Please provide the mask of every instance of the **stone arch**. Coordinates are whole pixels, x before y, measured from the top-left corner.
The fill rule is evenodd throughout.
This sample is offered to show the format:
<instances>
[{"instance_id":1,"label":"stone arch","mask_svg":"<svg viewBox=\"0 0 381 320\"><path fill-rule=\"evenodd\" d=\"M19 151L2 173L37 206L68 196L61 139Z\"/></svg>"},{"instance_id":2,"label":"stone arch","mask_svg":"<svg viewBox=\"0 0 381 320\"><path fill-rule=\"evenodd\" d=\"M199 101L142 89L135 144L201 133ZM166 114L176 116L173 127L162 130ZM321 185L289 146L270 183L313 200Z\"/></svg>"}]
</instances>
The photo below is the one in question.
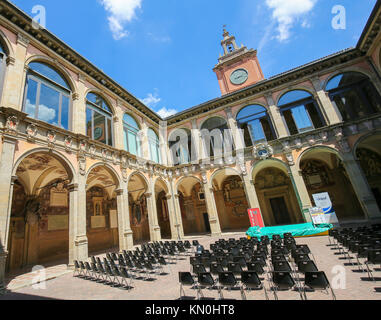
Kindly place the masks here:
<instances>
[{"instance_id":1,"label":"stone arch","mask_svg":"<svg viewBox=\"0 0 381 320\"><path fill-rule=\"evenodd\" d=\"M15 59L15 56L13 47L10 41L6 35L1 29L0 32L0 42L3 48L4 49L7 56L8 57L12 59Z\"/></svg>"},{"instance_id":2,"label":"stone arch","mask_svg":"<svg viewBox=\"0 0 381 320\"><path fill-rule=\"evenodd\" d=\"M285 95L290 92L295 91L304 91L308 93L316 100L316 92L313 87L314 86L309 87L304 85L297 85L295 86L290 88L290 87L279 92L274 102L277 107L279 104L279 100Z\"/></svg>"},{"instance_id":3,"label":"stone arch","mask_svg":"<svg viewBox=\"0 0 381 320\"><path fill-rule=\"evenodd\" d=\"M317 152L321 151L326 152L333 154L334 154L341 160L343 160L343 157L339 150L329 146L320 145L316 145L316 146L311 147L303 151L298 157L295 164L299 171L300 170L301 170L300 164L303 158L304 157L308 154L312 152Z\"/></svg>"},{"instance_id":4,"label":"stone arch","mask_svg":"<svg viewBox=\"0 0 381 320\"><path fill-rule=\"evenodd\" d=\"M233 175L239 176L242 180L242 175L238 170L234 168L228 167L229 168L224 168L218 169L214 171L210 178L210 183L213 184L213 182L217 175L222 174L220 173L225 171L225 172L227 176L235 176Z\"/></svg>"},{"instance_id":5,"label":"stone arch","mask_svg":"<svg viewBox=\"0 0 381 320\"><path fill-rule=\"evenodd\" d=\"M116 189L120 188L121 184L121 179L119 175L115 169L110 165L104 162L99 162L94 164L87 170L86 177L85 175L86 181L87 181L92 170L93 170L98 167L104 167L112 176L117 184L116 187Z\"/></svg>"},{"instance_id":6,"label":"stone arch","mask_svg":"<svg viewBox=\"0 0 381 320\"><path fill-rule=\"evenodd\" d=\"M256 164L252 167L251 173L251 176L255 182L255 178L258 173L258 172L267 167L275 167L283 171L284 173L289 174L289 165L279 159L274 158L270 159L264 160L254 163Z\"/></svg>"},{"instance_id":7,"label":"stone arch","mask_svg":"<svg viewBox=\"0 0 381 320\"><path fill-rule=\"evenodd\" d=\"M72 183L76 183L77 181L77 176L76 171L72 163L62 154L52 149L42 147L40 148L32 149L27 151L18 157L18 158L14 163L12 172L12 176L15 176L16 174L17 169L23 160L29 156L35 153L42 153L50 155L54 157L59 161L60 161L66 170Z\"/></svg>"},{"instance_id":8,"label":"stone arch","mask_svg":"<svg viewBox=\"0 0 381 320\"><path fill-rule=\"evenodd\" d=\"M269 106L264 103L263 102L263 101L258 102L254 101L251 103L245 103L243 106L239 107L233 115L234 119L236 120L239 113L244 109L250 106L255 105L261 106L269 113L270 111Z\"/></svg>"},{"instance_id":9,"label":"stone arch","mask_svg":"<svg viewBox=\"0 0 381 320\"><path fill-rule=\"evenodd\" d=\"M71 89L72 93L73 94L78 92L78 89L76 83L69 72L66 69L66 68L57 61L47 56L41 55L34 55L30 57L25 61L25 66L28 67L30 63L35 62L39 62L44 63L51 67L61 74L63 77L68 83Z\"/></svg>"},{"instance_id":10,"label":"stone arch","mask_svg":"<svg viewBox=\"0 0 381 320\"><path fill-rule=\"evenodd\" d=\"M324 81L322 85L323 90L326 92L326 87L329 81L341 74L353 72L362 74L366 76L370 79L372 79L374 76L371 72L363 68L356 66L350 66L348 67L343 69L337 70L329 75ZM375 86L376 88L378 87L376 86Z\"/></svg>"},{"instance_id":11,"label":"stone arch","mask_svg":"<svg viewBox=\"0 0 381 320\"><path fill-rule=\"evenodd\" d=\"M87 88L84 95L85 102L86 104L88 94L90 93L94 93L98 95L103 99L104 99L107 104L111 110L112 114L114 117L117 116L117 111L115 106L111 99L105 92L100 89L96 87L91 87L93 88Z\"/></svg>"},{"instance_id":12,"label":"stone arch","mask_svg":"<svg viewBox=\"0 0 381 320\"><path fill-rule=\"evenodd\" d=\"M229 126L228 121L222 116L218 114L213 115L207 116L200 122L198 129L201 130L202 130L202 126L203 126L205 122L213 118L220 118L224 120L226 122L227 126Z\"/></svg>"}]
</instances>

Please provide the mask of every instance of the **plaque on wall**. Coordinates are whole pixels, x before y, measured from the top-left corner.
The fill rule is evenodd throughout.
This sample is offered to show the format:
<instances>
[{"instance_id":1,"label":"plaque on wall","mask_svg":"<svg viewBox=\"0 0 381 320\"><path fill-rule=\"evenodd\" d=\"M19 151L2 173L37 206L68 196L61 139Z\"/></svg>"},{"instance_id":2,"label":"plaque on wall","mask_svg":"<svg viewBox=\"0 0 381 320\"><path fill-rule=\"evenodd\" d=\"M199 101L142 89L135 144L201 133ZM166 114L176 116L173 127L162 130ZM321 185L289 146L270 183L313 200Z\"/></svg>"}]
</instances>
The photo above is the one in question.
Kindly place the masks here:
<instances>
[{"instance_id":1,"label":"plaque on wall","mask_svg":"<svg viewBox=\"0 0 381 320\"><path fill-rule=\"evenodd\" d=\"M50 206L53 207L68 207L68 192L65 188L64 190L64 185L61 183L60 183L56 186L58 187L53 187L50 192Z\"/></svg>"},{"instance_id":2,"label":"plaque on wall","mask_svg":"<svg viewBox=\"0 0 381 320\"><path fill-rule=\"evenodd\" d=\"M48 231L65 230L67 230L69 227L69 216L67 215L49 215L48 218Z\"/></svg>"},{"instance_id":3,"label":"plaque on wall","mask_svg":"<svg viewBox=\"0 0 381 320\"><path fill-rule=\"evenodd\" d=\"M104 216L91 216L91 228L95 229L98 228L105 228L106 226L106 217Z\"/></svg>"},{"instance_id":4,"label":"plaque on wall","mask_svg":"<svg viewBox=\"0 0 381 320\"><path fill-rule=\"evenodd\" d=\"M111 229L116 228L118 228L118 221L117 214L117 210L110 210L109 215L110 213L110 227Z\"/></svg>"}]
</instances>

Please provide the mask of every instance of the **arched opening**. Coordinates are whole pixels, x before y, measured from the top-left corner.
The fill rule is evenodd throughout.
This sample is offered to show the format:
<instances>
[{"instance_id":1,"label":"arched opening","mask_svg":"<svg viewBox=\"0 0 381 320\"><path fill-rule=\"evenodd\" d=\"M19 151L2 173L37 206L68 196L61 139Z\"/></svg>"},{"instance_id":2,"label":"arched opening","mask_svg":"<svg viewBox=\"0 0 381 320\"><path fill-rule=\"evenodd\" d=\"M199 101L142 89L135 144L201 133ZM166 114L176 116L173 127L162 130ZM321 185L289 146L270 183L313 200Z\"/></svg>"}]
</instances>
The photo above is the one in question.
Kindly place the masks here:
<instances>
[{"instance_id":1,"label":"arched opening","mask_svg":"<svg viewBox=\"0 0 381 320\"><path fill-rule=\"evenodd\" d=\"M89 254L94 254L98 252L103 252L110 249L117 250L119 245L118 228L117 196L116 191L118 187L118 182L116 178L109 168L102 166L97 166L89 172L87 180L86 197L86 216L87 228L88 246Z\"/></svg>"},{"instance_id":2,"label":"arched opening","mask_svg":"<svg viewBox=\"0 0 381 320\"><path fill-rule=\"evenodd\" d=\"M86 101L86 132L87 136L94 140L107 145L113 146L113 113L111 108L105 100L101 96L96 93L92 92L87 94Z\"/></svg>"},{"instance_id":3,"label":"arched opening","mask_svg":"<svg viewBox=\"0 0 381 320\"><path fill-rule=\"evenodd\" d=\"M148 139L150 156L150 160L154 162L159 164L161 163L160 148L160 143L159 138L155 131L154 130L150 128L149 130L148 128Z\"/></svg>"},{"instance_id":4,"label":"arched opening","mask_svg":"<svg viewBox=\"0 0 381 320\"><path fill-rule=\"evenodd\" d=\"M301 223L304 221L291 179L287 172L278 167L269 165L270 166L264 166L254 177L256 191L265 225L268 226L287 225Z\"/></svg>"},{"instance_id":5,"label":"arched opening","mask_svg":"<svg viewBox=\"0 0 381 320\"><path fill-rule=\"evenodd\" d=\"M358 219L363 219L365 215L359 202L342 162L336 154L328 150L316 149L312 149L311 151L304 154L300 162L300 166L308 193L312 203L314 203L313 194L328 192L332 202L334 211L335 211L339 221Z\"/></svg>"},{"instance_id":6,"label":"arched opening","mask_svg":"<svg viewBox=\"0 0 381 320\"><path fill-rule=\"evenodd\" d=\"M293 135L313 130L324 126L325 122L319 107L313 96L309 92L302 90L294 90L286 93L279 99L278 106L285 121L290 135Z\"/></svg>"},{"instance_id":7,"label":"arched opening","mask_svg":"<svg viewBox=\"0 0 381 320\"><path fill-rule=\"evenodd\" d=\"M202 185L198 179L193 177L186 177L180 181L178 188L179 200L184 231L184 235L190 235L210 233L211 231L208 213L206 205L205 196Z\"/></svg>"},{"instance_id":8,"label":"arched opening","mask_svg":"<svg viewBox=\"0 0 381 320\"><path fill-rule=\"evenodd\" d=\"M336 105L341 114L344 121L353 121L381 112L381 98L371 81L366 75L356 72L348 72L346 73L340 74L331 79L327 84L326 89L332 102Z\"/></svg>"},{"instance_id":9,"label":"arched opening","mask_svg":"<svg viewBox=\"0 0 381 320\"><path fill-rule=\"evenodd\" d=\"M228 126L226 120L220 117L213 117L208 119L202 124L201 129L201 137L203 142L203 146L206 157L222 157L225 152L232 152L234 149L232 136Z\"/></svg>"},{"instance_id":10,"label":"arched opening","mask_svg":"<svg viewBox=\"0 0 381 320\"><path fill-rule=\"evenodd\" d=\"M237 122L238 128L244 130L244 139L246 147L254 146L252 145L256 144L271 141L275 139L275 132L271 120L267 111L263 106L259 105L251 105L242 109L237 115Z\"/></svg>"},{"instance_id":11,"label":"arched opening","mask_svg":"<svg viewBox=\"0 0 381 320\"><path fill-rule=\"evenodd\" d=\"M148 217L147 200L146 195L148 188L146 181L140 174L136 173L131 176L128 183L129 206L130 214L130 222L131 228L133 232L133 239L135 244L144 242L145 241L150 241L149 219Z\"/></svg>"},{"instance_id":12,"label":"arched opening","mask_svg":"<svg viewBox=\"0 0 381 320\"><path fill-rule=\"evenodd\" d=\"M6 268L6 272L17 272L27 266L33 266L41 264L46 265L59 263L66 264L69 258L69 193L68 188L72 180L73 175L67 164L57 156L44 152L36 152L26 157L21 161L16 170L17 178L14 183L8 243L8 256Z\"/></svg>"},{"instance_id":13,"label":"arched opening","mask_svg":"<svg viewBox=\"0 0 381 320\"><path fill-rule=\"evenodd\" d=\"M178 165L187 164L196 159L196 150L192 140L191 130L187 129L177 129L171 133L168 140L169 142L170 154L172 158L172 163L174 166Z\"/></svg>"},{"instance_id":14,"label":"arched opening","mask_svg":"<svg viewBox=\"0 0 381 320\"><path fill-rule=\"evenodd\" d=\"M124 114L123 120L124 140L125 150L132 154L136 156L141 156L141 143L139 138L139 134L140 128L138 124L134 118L128 114Z\"/></svg>"},{"instance_id":15,"label":"arched opening","mask_svg":"<svg viewBox=\"0 0 381 320\"><path fill-rule=\"evenodd\" d=\"M358 145L356 149L356 155L371 190L374 195L381 212L381 134L374 134L361 141Z\"/></svg>"},{"instance_id":16,"label":"arched opening","mask_svg":"<svg viewBox=\"0 0 381 320\"><path fill-rule=\"evenodd\" d=\"M221 229L223 232L232 231L238 231L246 230L250 227L250 223L248 213L249 206L246 195L242 179L234 170L225 169L220 171L214 176L213 183L214 193Z\"/></svg>"},{"instance_id":17,"label":"arched opening","mask_svg":"<svg viewBox=\"0 0 381 320\"><path fill-rule=\"evenodd\" d=\"M71 130L72 116L71 99L72 89L67 81L61 73L45 63L35 61L30 63L29 62L24 97L24 102L23 111L29 115L29 117L44 121L50 124L67 130Z\"/></svg>"},{"instance_id":18,"label":"arched opening","mask_svg":"<svg viewBox=\"0 0 381 320\"><path fill-rule=\"evenodd\" d=\"M0 37L0 97L2 96L4 81L5 73L6 69L7 53L2 43L3 41Z\"/></svg>"},{"instance_id":19,"label":"arched opening","mask_svg":"<svg viewBox=\"0 0 381 320\"><path fill-rule=\"evenodd\" d=\"M162 239L171 239L171 229L170 218L167 199L168 189L166 185L162 179L158 179L155 184L155 195L157 212L158 218L158 222L160 227Z\"/></svg>"}]
</instances>

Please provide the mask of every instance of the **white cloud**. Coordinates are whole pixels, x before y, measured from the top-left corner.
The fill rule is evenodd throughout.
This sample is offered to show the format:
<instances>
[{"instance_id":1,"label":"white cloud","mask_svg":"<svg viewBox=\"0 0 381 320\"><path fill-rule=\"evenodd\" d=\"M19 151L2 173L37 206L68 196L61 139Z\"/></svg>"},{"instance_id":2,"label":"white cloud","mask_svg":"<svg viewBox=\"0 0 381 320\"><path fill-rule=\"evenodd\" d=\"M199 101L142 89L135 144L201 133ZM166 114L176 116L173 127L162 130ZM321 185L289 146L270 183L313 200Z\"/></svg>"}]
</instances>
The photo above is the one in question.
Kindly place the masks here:
<instances>
[{"instance_id":1,"label":"white cloud","mask_svg":"<svg viewBox=\"0 0 381 320\"><path fill-rule=\"evenodd\" d=\"M159 36L154 34L150 32L149 34L148 32L148 36L155 42L162 43L170 43L172 41L171 37L166 35L162 36Z\"/></svg>"},{"instance_id":2,"label":"white cloud","mask_svg":"<svg viewBox=\"0 0 381 320\"><path fill-rule=\"evenodd\" d=\"M157 105L161 100L160 96L159 98L156 92L155 94L149 93L146 98L140 99L145 105L151 108Z\"/></svg>"},{"instance_id":3,"label":"white cloud","mask_svg":"<svg viewBox=\"0 0 381 320\"><path fill-rule=\"evenodd\" d=\"M266 4L269 8L273 10L272 17L278 24L278 34L276 37L280 42L285 41L290 38L292 28L295 23L299 18L304 16L311 11L317 2L317 0L266 0ZM307 27L308 23L306 19L303 22L303 27Z\"/></svg>"},{"instance_id":4,"label":"white cloud","mask_svg":"<svg viewBox=\"0 0 381 320\"><path fill-rule=\"evenodd\" d=\"M119 40L128 36L128 32L124 26L127 22L129 22L136 17L136 10L141 8L142 0L99 0L109 14L108 19L109 27L112 33L115 40Z\"/></svg>"},{"instance_id":5,"label":"white cloud","mask_svg":"<svg viewBox=\"0 0 381 320\"><path fill-rule=\"evenodd\" d=\"M164 119L173 115L177 113L178 111L174 109L168 109L164 107L158 111L157 114L161 116Z\"/></svg>"}]
</instances>

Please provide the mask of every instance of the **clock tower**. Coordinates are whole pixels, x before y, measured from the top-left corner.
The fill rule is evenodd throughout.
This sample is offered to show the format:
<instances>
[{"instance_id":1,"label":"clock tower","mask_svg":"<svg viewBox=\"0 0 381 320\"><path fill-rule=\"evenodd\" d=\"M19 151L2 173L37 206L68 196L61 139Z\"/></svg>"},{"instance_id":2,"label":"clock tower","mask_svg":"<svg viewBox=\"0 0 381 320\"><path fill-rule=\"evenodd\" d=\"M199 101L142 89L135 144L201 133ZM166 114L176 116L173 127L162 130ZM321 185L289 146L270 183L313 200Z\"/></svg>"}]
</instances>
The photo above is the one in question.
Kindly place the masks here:
<instances>
[{"instance_id":1,"label":"clock tower","mask_svg":"<svg viewBox=\"0 0 381 320\"><path fill-rule=\"evenodd\" d=\"M230 35L224 28L223 39L221 43L224 51L223 55L220 55L219 61L213 70L216 74L218 79L222 95L224 95L236 91L264 80L264 78L257 56L257 50L248 49L244 46L238 47L236 43L235 37Z\"/></svg>"}]
</instances>

